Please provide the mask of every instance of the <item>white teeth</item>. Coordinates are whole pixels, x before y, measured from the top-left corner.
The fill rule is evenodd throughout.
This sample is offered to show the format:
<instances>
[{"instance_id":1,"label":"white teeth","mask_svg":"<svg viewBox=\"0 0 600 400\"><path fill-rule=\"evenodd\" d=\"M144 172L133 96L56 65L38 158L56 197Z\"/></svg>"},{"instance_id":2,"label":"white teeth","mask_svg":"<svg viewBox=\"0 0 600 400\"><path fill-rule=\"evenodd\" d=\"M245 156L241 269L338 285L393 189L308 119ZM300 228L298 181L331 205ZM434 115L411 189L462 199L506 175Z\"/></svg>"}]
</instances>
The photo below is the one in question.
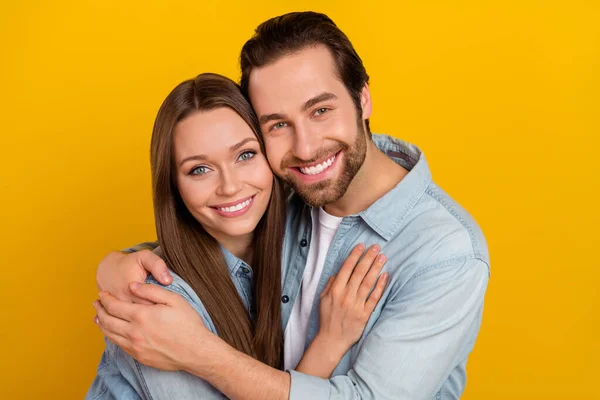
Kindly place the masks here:
<instances>
[{"instance_id":1,"label":"white teeth","mask_svg":"<svg viewBox=\"0 0 600 400\"><path fill-rule=\"evenodd\" d=\"M228 207L221 207L223 208L217 207L217 209L223 212L233 212L238 211L248 206L250 203L252 199L249 199L245 201L238 204L234 206Z\"/></svg>"},{"instance_id":2,"label":"white teeth","mask_svg":"<svg viewBox=\"0 0 600 400\"><path fill-rule=\"evenodd\" d=\"M322 172L332 165L336 157L335 154L334 156L322 163L315 166L307 167L302 167L298 169L304 174L307 175L314 175Z\"/></svg>"}]
</instances>

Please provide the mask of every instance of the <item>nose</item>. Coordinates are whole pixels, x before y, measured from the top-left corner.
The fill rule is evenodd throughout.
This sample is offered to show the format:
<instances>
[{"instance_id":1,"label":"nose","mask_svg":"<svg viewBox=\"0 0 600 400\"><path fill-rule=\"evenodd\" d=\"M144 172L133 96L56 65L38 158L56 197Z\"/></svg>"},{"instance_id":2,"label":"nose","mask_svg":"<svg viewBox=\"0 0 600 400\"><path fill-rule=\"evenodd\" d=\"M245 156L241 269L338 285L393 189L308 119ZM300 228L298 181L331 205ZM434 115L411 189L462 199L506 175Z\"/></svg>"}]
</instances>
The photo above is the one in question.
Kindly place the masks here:
<instances>
[{"instance_id":1,"label":"nose","mask_svg":"<svg viewBox=\"0 0 600 400\"><path fill-rule=\"evenodd\" d=\"M312 159L318 152L320 144L319 136L306 127L300 124L296 124L294 132L294 142L292 151L294 156L300 160L311 161Z\"/></svg>"},{"instance_id":2,"label":"nose","mask_svg":"<svg viewBox=\"0 0 600 400\"><path fill-rule=\"evenodd\" d=\"M220 180L219 185L216 191L217 195L225 197L230 197L236 194L241 191L243 187L243 183L238 175L239 172L234 169L222 169L220 172Z\"/></svg>"}]
</instances>

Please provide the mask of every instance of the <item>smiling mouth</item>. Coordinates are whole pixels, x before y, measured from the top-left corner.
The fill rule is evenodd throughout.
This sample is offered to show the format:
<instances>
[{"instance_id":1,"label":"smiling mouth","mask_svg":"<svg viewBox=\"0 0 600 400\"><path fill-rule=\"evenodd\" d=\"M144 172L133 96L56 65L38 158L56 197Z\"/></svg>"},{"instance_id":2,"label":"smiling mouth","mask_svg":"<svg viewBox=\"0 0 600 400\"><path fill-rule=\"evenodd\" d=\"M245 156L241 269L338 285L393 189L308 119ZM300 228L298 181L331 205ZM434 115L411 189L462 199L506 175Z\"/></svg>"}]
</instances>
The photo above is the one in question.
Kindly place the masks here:
<instances>
[{"instance_id":1,"label":"smiling mouth","mask_svg":"<svg viewBox=\"0 0 600 400\"><path fill-rule=\"evenodd\" d=\"M243 210L248 207L252 202L253 198L254 200L255 195L252 196L247 198L237 203L226 205L228 206L215 206L211 207L223 213L234 213Z\"/></svg>"},{"instance_id":2,"label":"smiling mouth","mask_svg":"<svg viewBox=\"0 0 600 400\"><path fill-rule=\"evenodd\" d=\"M318 164L307 167L296 167L302 174L310 176L319 174L329 169L333 164L339 152L338 152L326 160Z\"/></svg>"}]
</instances>

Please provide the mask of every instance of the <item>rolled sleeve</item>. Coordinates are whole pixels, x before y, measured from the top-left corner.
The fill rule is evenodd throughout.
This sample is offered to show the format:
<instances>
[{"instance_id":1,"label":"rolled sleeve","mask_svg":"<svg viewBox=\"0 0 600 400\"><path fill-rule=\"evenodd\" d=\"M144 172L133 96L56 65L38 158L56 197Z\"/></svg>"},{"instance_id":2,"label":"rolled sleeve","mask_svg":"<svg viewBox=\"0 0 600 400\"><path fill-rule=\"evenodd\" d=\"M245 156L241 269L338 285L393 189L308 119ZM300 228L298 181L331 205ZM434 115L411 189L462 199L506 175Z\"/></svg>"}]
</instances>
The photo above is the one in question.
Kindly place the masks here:
<instances>
[{"instance_id":1,"label":"rolled sleeve","mask_svg":"<svg viewBox=\"0 0 600 400\"><path fill-rule=\"evenodd\" d=\"M309 398L313 400L330 399L432 399L455 367L464 362L472 349L480 326L484 297L489 276L488 264L477 258L457 260L451 260L421 269L393 295L386 300L379 317L358 348L351 368L346 375L337 375L328 380L311 377L292 370L290 400ZM464 379L458 387L458 394L443 395L442 399L457 398L464 389Z\"/></svg>"},{"instance_id":2,"label":"rolled sleeve","mask_svg":"<svg viewBox=\"0 0 600 400\"><path fill-rule=\"evenodd\" d=\"M289 395L290 400L300 400L309 399L313 400L320 399L328 399L330 392L330 384L328 380L314 376L305 374L294 370L289 371L291 377L290 396Z\"/></svg>"},{"instance_id":3,"label":"rolled sleeve","mask_svg":"<svg viewBox=\"0 0 600 400\"><path fill-rule=\"evenodd\" d=\"M121 250L122 253L132 253L144 250L148 250L152 251L156 249L159 245L157 240L153 242L144 242L125 249Z\"/></svg>"}]
</instances>

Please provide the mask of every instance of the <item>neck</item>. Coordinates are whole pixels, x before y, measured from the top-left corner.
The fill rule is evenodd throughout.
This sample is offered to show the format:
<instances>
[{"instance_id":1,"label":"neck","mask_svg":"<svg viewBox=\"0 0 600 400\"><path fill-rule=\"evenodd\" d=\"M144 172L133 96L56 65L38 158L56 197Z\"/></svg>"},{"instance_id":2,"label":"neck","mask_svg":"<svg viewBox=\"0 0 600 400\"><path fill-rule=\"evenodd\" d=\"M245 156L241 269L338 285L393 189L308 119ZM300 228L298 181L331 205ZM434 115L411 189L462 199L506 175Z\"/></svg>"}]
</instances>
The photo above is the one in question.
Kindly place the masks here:
<instances>
[{"instance_id":1,"label":"neck","mask_svg":"<svg viewBox=\"0 0 600 400\"><path fill-rule=\"evenodd\" d=\"M253 251L252 245L253 237L253 232L252 232L245 235L232 237L230 236L215 234L212 235L222 246L235 256L240 259L247 263L248 265L252 265Z\"/></svg>"},{"instance_id":2,"label":"neck","mask_svg":"<svg viewBox=\"0 0 600 400\"><path fill-rule=\"evenodd\" d=\"M341 198L334 202L324 206L324 210L328 213L335 216L341 217L358 213L366 209L392 189L401 181L408 171L396 163L379 150L372 140L367 139L367 151L364 162L360 169Z\"/></svg>"}]
</instances>

